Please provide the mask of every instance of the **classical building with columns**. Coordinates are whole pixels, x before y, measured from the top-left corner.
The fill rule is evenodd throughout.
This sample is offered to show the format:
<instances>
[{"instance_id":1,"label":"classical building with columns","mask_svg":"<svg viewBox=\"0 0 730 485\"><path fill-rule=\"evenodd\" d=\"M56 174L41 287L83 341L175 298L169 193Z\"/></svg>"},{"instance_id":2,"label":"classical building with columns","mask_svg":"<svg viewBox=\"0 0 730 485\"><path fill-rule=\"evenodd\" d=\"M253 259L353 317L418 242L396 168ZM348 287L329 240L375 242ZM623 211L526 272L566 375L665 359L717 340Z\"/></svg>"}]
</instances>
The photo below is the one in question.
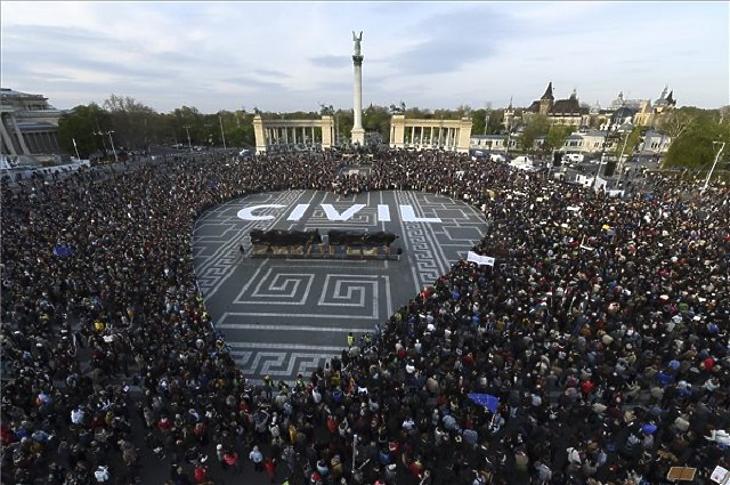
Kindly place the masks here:
<instances>
[{"instance_id":1,"label":"classical building with columns","mask_svg":"<svg viewBox=\"0 0 730 485\"><path fill-rule=\"evenodd\" d=\"M332 148L335 137L333 116L325 115L318 119L264 119L259 115L255 115L253 122L257 153L298 151L305 150L319 150Z\"/></svg>"},{"instance_id":2,"label":"classical building with columns","mask_svg":"<svg viewBox=\"0 0 730 485\"><path fill-rule=\"evenodd\" d=\"M426 149L439 149L464 153L468 153L470 145L472 122L470 118L464 118L456 120L426 119L408 119L402 114L394 114L391 119L390 146L394 148L411 148L419 150Z\"/></svg>"},{"instance_id":3,"label":"classical building with columns","mask_svg":"<svg viewBox=\"0 0 730 485\"><path fill-rule=\"evenodd\" d=\"M50 105L45 97L41 95L24 93L5 88L0 88L0 153L11 156L22 155L38 155L57 154L61 153L58 141L58 122L62 112Z\"/></svg>"}]
</instances>

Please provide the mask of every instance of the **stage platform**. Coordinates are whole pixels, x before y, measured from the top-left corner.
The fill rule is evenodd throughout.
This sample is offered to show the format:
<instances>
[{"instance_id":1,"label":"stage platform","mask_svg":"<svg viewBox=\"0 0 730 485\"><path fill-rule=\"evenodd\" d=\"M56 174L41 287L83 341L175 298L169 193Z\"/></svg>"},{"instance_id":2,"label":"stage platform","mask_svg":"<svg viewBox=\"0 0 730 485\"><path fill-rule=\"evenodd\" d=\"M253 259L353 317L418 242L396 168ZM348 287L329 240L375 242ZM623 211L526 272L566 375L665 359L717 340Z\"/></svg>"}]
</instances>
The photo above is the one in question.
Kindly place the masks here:
<instances>
[{"instance_id":1,"label":"stage platform","mask_svg":"<svg viewBox=\"0 0 730 485\"><path fill-rule=\"evenodd\" d=\"M256 194L229 202L205 212L197 221L193 236L194 261L198 283L217 329L223 333L235 359L247 377L258 379L267 374L274 379L293 380L298 373L308 374L345 347L348 333L359 335L368 332L415 296L425 286L431 284L461 258L486 231L486 222L477 210L461 202L439 195L402 191L372 192L346 197L319 191L289 191ZM369 231L387 231L400 236L390 248L394 255L400 247L402 253L398 259L305 258L284 254L259 257L241 253L240 246L251 229L317 230L324 235L330 230Z\"/></svg>"},{"instance_id":2,"label":"stage platform","mask_svg":"<svg viewBox=\"0 0 730 485\"><path fill-rule=\"evenodd\" d=\"M346 248L342 247L330 247L329 245L319 244L306 248L302 246L293 249L285 248L280 248L259 250L255 248L249 248L244 253L244 257L257 258L275 258L309 260L383 260L398 261L401 256L395 251L386 252L379 248L371 249Z\"/></svg>"}]
</instances>

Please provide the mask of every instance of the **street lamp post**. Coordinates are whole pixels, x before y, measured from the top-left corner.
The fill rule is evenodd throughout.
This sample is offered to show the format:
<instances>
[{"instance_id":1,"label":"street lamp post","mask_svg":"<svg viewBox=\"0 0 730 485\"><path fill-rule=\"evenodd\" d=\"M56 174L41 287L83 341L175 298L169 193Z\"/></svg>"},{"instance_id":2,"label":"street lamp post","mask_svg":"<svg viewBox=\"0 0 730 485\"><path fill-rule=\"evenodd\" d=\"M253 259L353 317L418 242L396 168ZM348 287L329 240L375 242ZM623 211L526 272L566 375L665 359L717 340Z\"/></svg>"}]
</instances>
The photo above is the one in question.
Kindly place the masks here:
<instances>
[{"instance_id":1,"label":"street lamp post","mask_svg":"<svg viewBox=\"0 0 730 485\"><path fill-rule=\"evenodd\" d=\"M189 147L189 151L192 153L193 150L192 149L191 140L189 131L190 125L185 125L184 127L186 131L187 135L187 138Z\"/></svg>"},{"instance_id":2,"label":"street lamp post","mask_svg":"<svg viewBox=\"0 0 730 485\"><path fill-rule=\"evenodd\" d=\"M509 155L509 153L511 141L511 135L512 121L511 117L510 117L506 125L507 131L507 137L506 148L505 152L507 156L506 159Z\"/></svg>"},{"instance_id":3,"label":"street lamp post","mask_svg":"<svg viewBox=\"0 0 730 485\"><path fill-rule=\"evenodd\" d=\"M72 140L73 144L77 159L80 160L80 156L78 151L77 144L75 138L72 138Z\"/></svg>"},{"instance_id":4,"label":"street lamp post","mask_svg":"<svg viewBox=\"0 0 730 485\"><path fill-rule=\"evenodd\" d=\"M490 117L491 104L489 101L487 104L486 102L485 115L485 120L484 135L487 135L488 125Z\"/></svg>"},{"instance_id":5,"label":"street lamp post","mask_svg":"<svg viewBox=\"0 0 730 485\"><path fill-rule=\"evenodd\" d=\"M219 115L219 121L222 139L224 150L225 151L227 151L226 143L225 138L222 122L222 118L220 114Z\"/></svg>"},{"instance_id":6,"label":"street lamp post","mask_svg":"<svg viewBox=\"0 0 730 485\"><path fill-rule=\"evenodd\" d=\"M609 141L611 134L610 130L611 126L610 122L608 124L604 141L602 145L601 155L598 163L598 167L591 187L595 190L601 170L605 155L606 147Z\"/></svg>"},{"instance_id":7,"label":"street lamp post","mask_svg":"<svg viewBox=\"0 0 730 485\"><path fill-rule=\"evenodd\" d=\"M94 136L95 135L101 136L103 142L105 134L106 135L110 136L109 137L113 152L115 160L115 162L118 162L118 157L115 148L112 135L114 132L114 130L108 130L110 131L102 132L103 131L93 132Z\"/></svg>"},{"instance_id":8,"label":"street lamp post","mask_svg":"<svg viewBox=\"0 0 730 485\"><path fill-rule=\"evenodd\" d=\"M114 132L114 130L107 131L110 141L116 163L118 163L118 158L113 139L112 135Z\"/></svg>"},{"instance_id":9,"label":"street lamp post","mask_svg":"<svg viewBox=\"0 0 730 485\"><path fill-rule=\"evenodd\" d=\"M720 156L725 146L725 142L719 142L713 141L713 148L715 144L721 144L720 148L717 153L712 166L706 178L704 185L702 189L703 193L707 189L712 176Z\"/></svg>"},{"instance_id":10,"label":"street lamp post","mask_svg":"<svg viewBox=\"0 0 730 485\"><path fill-rule=\"evenodd\" d=\"M619 175L617 180L616 187L618 189L623 173L623 158L625 149L627 144L628 138L629 137L631 132L628 132L625 137L625 138L621 153L619 157L618 165L619 169Z\"/></svg>"},{"instance_id":11,"label":"street lamp post","mask_svg":"<svg viewBox=\"0 0 730 485\"><path fill-rule=\"evenodd\" d=\"M352 472L354 475L356 469L357 449L358 435L354 433L353 440L353 451L352 468Z\"/></svg>"}]
</instances>

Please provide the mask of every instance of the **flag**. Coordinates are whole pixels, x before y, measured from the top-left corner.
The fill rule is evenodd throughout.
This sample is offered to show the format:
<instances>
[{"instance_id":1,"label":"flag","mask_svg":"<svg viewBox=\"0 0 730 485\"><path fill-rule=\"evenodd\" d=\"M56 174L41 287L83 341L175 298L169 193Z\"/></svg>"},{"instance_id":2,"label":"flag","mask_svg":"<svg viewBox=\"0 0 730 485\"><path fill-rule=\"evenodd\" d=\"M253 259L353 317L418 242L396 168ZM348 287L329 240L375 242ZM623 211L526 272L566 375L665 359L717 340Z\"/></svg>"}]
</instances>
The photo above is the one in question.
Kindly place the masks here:
<instances>
[{"instance_id":1,"label":"flag","mask_svg":"<svg viewBox=\"0 0 730 485\"><path fill-rule=\"evenodd\" d=\"M53 254L58 257L64 258L73 255L73 251L72 247L66 244L58 244L53 247Z\"/></svg>"},{"instance_id":2,"label":"flag","mask_svg":"<svg viewBox=\"0 0 730 485\"><path fill-rule=\"evenodd\" d=\"M484 393L469 393L468 396L473 402L486 408L494 414L497 410L500 402L499 398L493 395Z\"/></svg>"},{"instance_id":3,"label":"flag","mask_svg":"<svg viewBox=\"0 0 730 485\"><path fill-rule=\"evenodd\" d=\"M472 251L469 251L467 257L467 261L476 263L479 266L483 265L494 266L495 262L495 258L491 257L485 256L480 255Z\"/></svg>"}]
</instances>

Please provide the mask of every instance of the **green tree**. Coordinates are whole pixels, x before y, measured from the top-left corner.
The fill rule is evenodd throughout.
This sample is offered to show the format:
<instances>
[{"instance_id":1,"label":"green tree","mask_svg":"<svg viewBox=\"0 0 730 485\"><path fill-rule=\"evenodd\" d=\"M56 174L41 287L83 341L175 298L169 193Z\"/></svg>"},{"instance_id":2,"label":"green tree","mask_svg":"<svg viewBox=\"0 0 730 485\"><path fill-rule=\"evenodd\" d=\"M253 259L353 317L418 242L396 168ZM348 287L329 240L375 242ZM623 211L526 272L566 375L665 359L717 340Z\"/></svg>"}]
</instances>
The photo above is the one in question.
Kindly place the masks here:
<instances>
[{"instance_id":1,"label":"green tree","mask_svg":"<svg viewBox=\"0 0 730 485\"><path fill-rule=\"evenodd\" d=\"M471 115L472 127L472 135L481 135L485 134L486 110L482 108L472 111Z\"/></svg>"},{"instance_id":2,"label":"green tree","mask_svg":"<svg viewBox=\"0 0 730 485\"><path fill-rule=\"evenodd\" d=\"M73 142L75 139L79 155L83 158L87 158L91 154L104 147L101 136L94 133L108 130L110 126L109 114L94 102L90 104L77 106L60 118L58 132L59 143L64 152L71 154L75 154Z\"/></svg>"},{"instance_id":3,"label":"green tree","mask_svg":"<svg viewBox=\"0 0 730 485\"><path fill-rule=\"evenodd\" d=\"M672 167L681 167L703 169L709 168L714 159L719 148L712 143L716 141L730 143L730 125L727 121L719 122L719 113L709 113L698 117L682 131L677 138L673 139L665 158L665 166ZM728 159L723 156L723 160Z\"/></svg>"},{"instance_id":4,"label":"green tree","mask_svg":"<svg viewBox=\"0 0 730 485\"><path fill-rule=\"evenodd\" d=\"M693 109L682 108L673 111L661 117L656 126L673 138L677 138L695 121L702 115Z\"/></svg>"},{"instance_id":5,"label":"green tree","mask_svg":"<svg viewBox=\"0 0 730 485\"><path fill-rule=\"evenodd\" d=\"M552 124L548 130L545 142L543 149L545 153L551 152L553 150L559 150L563 145L568 136L573 132L573 126L558 124Z\"/></svg>"},{"instance_id":6,"label":"green tree","mask_svg":"<svg viewBox=\"0 0 730 485\"><path fill-rule=\"evenodd\" d=\"M531 152L534 150L533 145L535 141L538 137L547 135L550 128L550 124L546 116L537 114L529 117L525 124L520 140L520 146L524 152Z\"/></svg>"},{"instance_id":7,"label":"green tree","mask_svg":"<svg viewBox=\"0 0 730 485\"><path fill-rule=\"evenodd\" d=\"M175 137L181 144L188 145L188 132L190 139L190 145L196 145L203 144L207 137L205 131L205 121L203 115L194 107L182 106L181 108L177 108L171 113L174 119Z\"/></svg>"},{"instance_id":8,"label":"green tree","mask_svg":"<svg viewBox=\"0 0 730 485\"><path fill-rule=\"evenodd\" d=\"M406 118L432 119L444 117L445 120L447 118L443 115L448 111L446 110L438 110L434 113L427 109L421 109L417 107L413 107L405 109L405 114Z\"/></svg>"},{"instance_id":9,"label":"green tree","mask_svg":"<svg viewBox=\"0 0 730 485\"><path fill-rule=\"evenodd\" d=\"M353 125L354 119L353 110L343 110L341 109L336 111L335 116L336 131L338 131L340 140L336 141L339 143L339 141L349 140L351 137L351 130Z\"/></svg>"},{"instance_id":10,"label":"green tree","mask_svg":"<svg viewBox=\"0 0 730 485\"><path fill-rule=\"evenodd\" d=\"M469 117L471 117L472 109L469 105L459 105L461 106L457 107L455 111L458 118Z\"/></svg>"},{"instance_id":11,"label":"green tree","mask_svg":"<svg viewBox=\"0 0 730 485\"><path fill-rule=\"evenodd\" d=\"M220 139L220 125L222 124L226 142L227 148L240 148L246 146L250 146L254 144L253 137L253 128L252 123L253 119L253 115L245 112L245 109L233 112L227 111L222 111L217 114L220 118L218 129L215 139L215 145L222 146L222 139Z\"/></svg>"},{"instance_id":12,"label":"green tree","mask_svg":"<svg viewBox=\"0 0 730 485\"><path fill-rule=\"evenodd\" d=\"M504 128L503 126L504 116L504 109L499 109L497 110L492 110L490 113L487 128L487 134L495 134L503 132Z\"/></svg>"},{"instance_id":13,"label":"green tree","mask_svg":"<svg viewBox=\"0 0 730 485\"><path fill-rule=\"evenodd\" d=\"M113 94L104 101L103 106L109 114L114 132L114 137L118 144L129 149L146 149L154 141L151 136L159 125L159 116L157 112L149 107L128 96L118 96Z\"/></svg>"},{"instance_id":14,"label":"green tree","mask_svg":"<svg viewBox=\"0 0 730 485\"><path fill-rule=\"evenodd\" d=\"M366 132L378 132L382 137L385 143L389 142L390 128L390 123L391 115L389 109L385 107L373 105L370 105L363 113L363 126Z\"/></svg>"},{"instance_id":15,"label":"green tree","mask_svg":"<svg viewBox=\"0 0 730 485\"><path fill-rule=\"evenodd\" d=\"M629 158L637 148L640 143L642 138L648 130L648 128L639 126L634 126L632 130L619 140L619 142L614 145L613 153L616 157L620 157L623 150L624 157Z\"/></svg>"},{"instance_id":16,"label":"green tree","mask_svg":"<svg viewBox=\"0 0 730 485\"><path fill-rule=\"evenodd\" d=\"M486 134L496 134L503 131L503 126L504 110L489 110L489 115L487 120L487 110L483 108L471 111L472 129L472 134L479 135L485 134L485 123L487 123L486 130Z\"/></svg>"}]
</instances>

